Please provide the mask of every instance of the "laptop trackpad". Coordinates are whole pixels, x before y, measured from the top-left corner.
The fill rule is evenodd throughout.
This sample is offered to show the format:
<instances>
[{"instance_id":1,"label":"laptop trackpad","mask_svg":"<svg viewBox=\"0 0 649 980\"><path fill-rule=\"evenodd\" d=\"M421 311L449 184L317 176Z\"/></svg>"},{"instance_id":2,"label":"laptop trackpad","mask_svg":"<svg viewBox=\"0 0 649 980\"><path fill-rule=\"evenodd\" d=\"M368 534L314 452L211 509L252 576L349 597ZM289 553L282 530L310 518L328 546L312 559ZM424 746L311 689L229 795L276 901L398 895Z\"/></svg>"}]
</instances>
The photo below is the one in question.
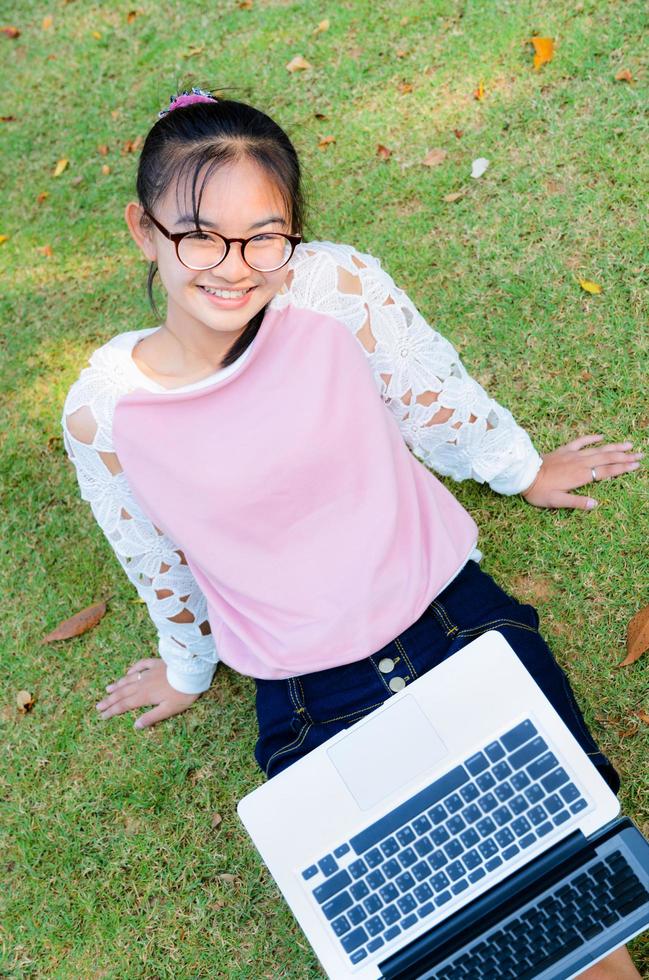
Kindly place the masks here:
<instances>
[{"instance_id":1,"label":"laptop trackpad","mask_svg":"<svg viewBox=\"0 0 649 980\"><path fill-rule=\"evenodd\" d=\"M446 747L415 699L407 694L340 740L327 751L332 762L361 809L368 809L412 780L427 768L431 768L448 753Z\"/></svg>"}]
</instances>

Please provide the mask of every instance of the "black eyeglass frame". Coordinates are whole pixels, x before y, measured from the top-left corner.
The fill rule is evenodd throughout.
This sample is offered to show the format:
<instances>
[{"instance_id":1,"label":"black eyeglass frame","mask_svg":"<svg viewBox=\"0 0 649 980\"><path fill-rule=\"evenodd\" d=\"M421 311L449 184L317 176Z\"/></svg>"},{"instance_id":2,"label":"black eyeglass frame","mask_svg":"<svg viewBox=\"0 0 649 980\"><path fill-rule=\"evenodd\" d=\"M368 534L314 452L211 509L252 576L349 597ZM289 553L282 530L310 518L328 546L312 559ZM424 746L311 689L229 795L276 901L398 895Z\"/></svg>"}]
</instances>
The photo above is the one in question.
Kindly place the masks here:
<instances>
[{"instance_id":1,"label":"black eyeglass frame","mask_svg":"<svg viewBox=\"0 0 649 980\"><path fill-rule=\"evenodd\" d=\"M290 261L297 246L302 240L302 236L275 232L260 233L248 238L227 238L219 233L208 229L194 228L184 232L174 233L170 232L147 210L143 209L144 213L164 236L174 244L178 260L187 268L197 271L206 271L214 268L221 264L227 257L232 243L239 243L241 247L241 254L244 261L253 271L270 272L277 271L282 268ZM196 269L186 264L181 258L179 252L179 247L182 240L189 235L196 234L197 231L220 238L225 243L225 251L223 257L213 265ZM282 264L270 270L259 270L248 263L245 257L245 249L247 244L264 234L272 234L285 238L291 246L291 252Z\"/></svg>"}]
</instances>

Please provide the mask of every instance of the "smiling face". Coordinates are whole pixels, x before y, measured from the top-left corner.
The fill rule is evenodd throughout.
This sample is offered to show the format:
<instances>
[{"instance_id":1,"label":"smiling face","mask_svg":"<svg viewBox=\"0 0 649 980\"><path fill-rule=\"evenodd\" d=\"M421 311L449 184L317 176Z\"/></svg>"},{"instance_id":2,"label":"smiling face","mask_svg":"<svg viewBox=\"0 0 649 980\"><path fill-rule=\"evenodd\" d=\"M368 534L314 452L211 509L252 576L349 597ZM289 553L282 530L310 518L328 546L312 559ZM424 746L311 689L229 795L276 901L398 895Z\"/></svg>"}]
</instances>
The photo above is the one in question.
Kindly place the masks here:
<instances>
[{"instance_id":1,"label":"smiling face","mask_svg":"<svg viewBox=\"0 0 649 980\"><path fill-rule=\"evenodd\" d=\"M148 259L157 263L160 277L168 298L165 325L179 340L204 347L207 342L212 350L229 349L254 315L273 298L286 280L290 265L270 273L253 270L242 260L240 244L233 244L223 262L213 269L198 271L188 269L178 260L174 244L150 223L139 237L127 210L129 226ZM244 157L237 161L223 166L211 176L204 187L199 215L201 229L215 231L229 238L246 238L265 232L292 232L285 204L277 187L264 170L251 160ZM171 234L195 229L189 185L173 184L156 204L152 214Z\"/></svg>"}]
</instances>

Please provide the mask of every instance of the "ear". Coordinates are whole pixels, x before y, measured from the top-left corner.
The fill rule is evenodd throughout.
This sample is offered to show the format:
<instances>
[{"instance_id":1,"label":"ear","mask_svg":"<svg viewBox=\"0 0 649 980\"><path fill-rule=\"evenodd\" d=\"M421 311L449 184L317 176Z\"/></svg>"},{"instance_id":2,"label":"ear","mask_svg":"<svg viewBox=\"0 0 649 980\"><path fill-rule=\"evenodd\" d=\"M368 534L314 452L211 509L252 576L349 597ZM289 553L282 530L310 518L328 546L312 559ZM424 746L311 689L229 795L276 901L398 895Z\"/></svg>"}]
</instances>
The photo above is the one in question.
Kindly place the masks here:
<instances>
[{"instance_id":1,"label":"ear","mask_svg":"<svg viewBox=\"0 0 649 980\"><path fill-rule=\"evenodd\" d=\"M156 261L157 255L157 251L153 233L154 229L150 222L146 220L143 209L139 202L132 201L127 204L125 211L125 219L132 237L139 248L150 262Z\"/></svg>"}]
</instances>

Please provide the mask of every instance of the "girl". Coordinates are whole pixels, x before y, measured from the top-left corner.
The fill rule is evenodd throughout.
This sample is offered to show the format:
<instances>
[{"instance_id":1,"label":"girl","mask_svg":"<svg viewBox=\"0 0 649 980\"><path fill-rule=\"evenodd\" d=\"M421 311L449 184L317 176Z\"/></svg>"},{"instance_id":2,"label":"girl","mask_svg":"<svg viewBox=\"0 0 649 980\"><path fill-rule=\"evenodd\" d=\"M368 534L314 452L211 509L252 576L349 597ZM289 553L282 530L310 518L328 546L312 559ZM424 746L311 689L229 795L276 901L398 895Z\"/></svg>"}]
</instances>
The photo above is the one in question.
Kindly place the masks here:
<instances>
[{"instance_id":1,"label":"girl","mask_svg":"<svg viewBox=\"0 0 649 980\"><path fill-rule=\"evenodd\" d=\"M595 507L595 501L569 491L637 468L640 455L628 443L601 446L601 436L585 436L541 458L514 419L470 378L451 345L432 330L375 259L344 245L301 241L303 218L299 162L290 140L269 117L249 106L194 90L174 98L145 139L137 177L138 201L127 204L126 219L132 236L150 263L148 294L157 271L168 297L163 325L118 335L96 351L67 395L62 420L67 451L76 468L80 489L158 628L160 657L135 662L97 706L103 719L152 704L134 723L141 729L185 710L208 688L218 659L256 679L259 732L255 758L270 778L488 628L500 629L615 792L620 787L617 773L592 740L565 676L538 634L536 611L511 599L478 567L477 529L470 516L422 463L459 480L470 477L540 507ZM638 977L624 949L584 974L590 977Z\"/></svg>"}]
</instances>

